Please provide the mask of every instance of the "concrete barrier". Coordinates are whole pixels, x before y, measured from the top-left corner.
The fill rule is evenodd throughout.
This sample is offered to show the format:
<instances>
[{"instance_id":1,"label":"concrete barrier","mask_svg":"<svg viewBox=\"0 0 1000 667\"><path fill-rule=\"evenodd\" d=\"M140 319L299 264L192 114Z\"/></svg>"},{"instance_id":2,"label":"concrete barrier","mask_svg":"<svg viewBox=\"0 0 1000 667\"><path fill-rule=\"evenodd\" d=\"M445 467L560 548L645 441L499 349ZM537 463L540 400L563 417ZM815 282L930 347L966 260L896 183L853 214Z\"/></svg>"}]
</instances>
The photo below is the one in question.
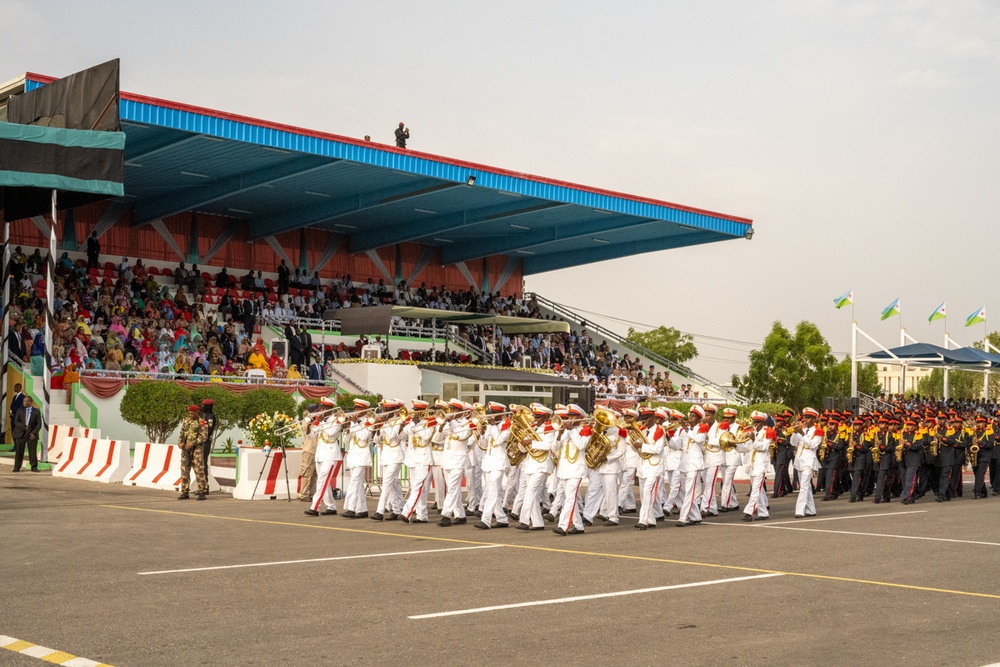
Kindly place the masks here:
<instances>
[{"instance_id":1,"label":"concrete barrier","mask_svg":"<svg viewBox=\"0 0 1000 667\"><path fill-rule=\"evenodd\" d=\"M272 450L268 457L261 448L240 447L237 459L236 485L233 494L234 498L243 500L264 499L288 499L289 495L286 489L290 488L292 499L297 498L301 481L298 474L301 463L301 449L287 449L287 462L280 449ZM285 473L287 463L288 483L286 488Z\"/></svg>"},{"instance_id":2,"label":"concrete barrier","mask_svg":"<svg viewBox=\"0 0 1000 667\"><path fill-rule=\"evenodd\" d=\"M74 478L107 483L118 483L124 480L130 468L129 441L122 441L76 437L68 440L60 460L53 469L53 476Z\"/></svg>"},{"instance_id":3,"label":"concrete barrier","mask_svg":"<svg viewBox=\"0 0 1000 667\"><path fill-rule=\"evenodd\" d=\"M181 483L181 452L177 445L145 442L135 444L132 467L128 472L124 480L125 485L166 490L174 490L179 488ZM208 470L209 491L219 491L221 487ZM193 469L190 474L191 486L196 489Z\"/></svg>"},{"instance_id":4,"label":"concrete barrier","mask_svg":"<svg viewBox=\"0 0 1000 667\"><path fill-rule=\"evenodd\" d=\"M49 432L48 453L48 462L55 462L59 460L67 440L76 437L96 439L100 437L100 430L95 428L85 428L77 426L72 426L56 424L51 427Z\"/></svg>"}]
</instances>

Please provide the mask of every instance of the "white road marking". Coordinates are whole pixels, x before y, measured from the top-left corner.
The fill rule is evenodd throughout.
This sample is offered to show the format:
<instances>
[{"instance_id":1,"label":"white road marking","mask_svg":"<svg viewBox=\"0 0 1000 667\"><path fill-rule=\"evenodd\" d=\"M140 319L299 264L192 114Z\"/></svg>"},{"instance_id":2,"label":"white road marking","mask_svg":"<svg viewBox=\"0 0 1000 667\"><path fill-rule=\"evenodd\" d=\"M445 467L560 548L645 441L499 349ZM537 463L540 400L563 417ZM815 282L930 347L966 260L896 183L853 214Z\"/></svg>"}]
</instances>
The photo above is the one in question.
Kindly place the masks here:
<instances>
[{"instance_id":1,"label":"white road marking","mask_svg":"<svg viewBox=\"0 0 1000 667\"><path fill-rule=\"evenodd\" d=\"M979 545L1000 547L1000 543L944 538L940 538L920 536L898 535L894 534L828 530L822 529L800 528L788 526L769 526L763 525L759 528L771 528L783 530L791 530L809 532L814 532L849 535L891 538L954 543Z\"/></svg>"},{"instance_id":2,"label":"white road marking","mask_svg":"<svg viewBox=\"0 0 1000 667\"><path fill-rule=\"evenodd\" d=\"M578 596L541 600L460 610L409 616L408 619L417 620L471 614L525 607L548 605L615 597L672 590L738 582L759 579L783 576L782 572L725 579L705 581L649 588L620 591L608 593Z\"/></svg>"},{"instance_id":3,"label":"white road marking","mask_svg":"<svg viewBox=\"0 0 1000 667\"><path fill-rule=\"evenodd\" d=\"M914 510L912 511L905 511L882 513L842 516L815 518L791 520L771 523L767 525L759 524L758 527L766 527L785 524L795 524L822 521L829 521L847 519L865 518L891 516L907 515L927 512L927 510Z\"/></svg>"},{"instance_id":4,"label":"white road marking","mask_svg":"<svg viewBox=\"0 0 1000 667\"><path fill-rule=\"evenodd\" d=\"M157 571L139 572L139 576L150 575L195 572L258 567L295 564L385 557L439 553L457 551L498 548L505 545L499 544L426 550L382 553L294 560L273 562L266 562L218 566Z\"/></svg>"}]
</instances>

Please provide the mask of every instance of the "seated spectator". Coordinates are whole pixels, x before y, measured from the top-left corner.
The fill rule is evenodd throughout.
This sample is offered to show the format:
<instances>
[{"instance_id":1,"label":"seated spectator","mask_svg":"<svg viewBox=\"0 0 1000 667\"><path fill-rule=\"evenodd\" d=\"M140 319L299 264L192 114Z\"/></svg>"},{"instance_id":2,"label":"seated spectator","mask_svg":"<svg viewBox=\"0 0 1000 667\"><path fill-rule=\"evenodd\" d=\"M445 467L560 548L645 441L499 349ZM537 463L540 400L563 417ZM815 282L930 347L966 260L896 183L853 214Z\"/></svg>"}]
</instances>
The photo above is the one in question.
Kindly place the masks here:
<instances>
[{"instance_id":1,"label":"seated spectator","mask_svg":"<svg viewBox=\"0 0 1000 667\"><path fill-rule=\"evenodd\" d=\"M184 262L180 262L178 266L174 270L174 277L177 285L185 285L190 272L186 267Z\"/></svg>"},{"instance_id":2,"label":"seated spectator","mask_svg":"<svg viewBox=\"0 0 1000 667\"><path fill-rule=\"evenodd\" d=\"M215 286L219 288L227 289L233 287L233 282L225 267L224 266L216 277Z\"/></svg>"}]
</instances>

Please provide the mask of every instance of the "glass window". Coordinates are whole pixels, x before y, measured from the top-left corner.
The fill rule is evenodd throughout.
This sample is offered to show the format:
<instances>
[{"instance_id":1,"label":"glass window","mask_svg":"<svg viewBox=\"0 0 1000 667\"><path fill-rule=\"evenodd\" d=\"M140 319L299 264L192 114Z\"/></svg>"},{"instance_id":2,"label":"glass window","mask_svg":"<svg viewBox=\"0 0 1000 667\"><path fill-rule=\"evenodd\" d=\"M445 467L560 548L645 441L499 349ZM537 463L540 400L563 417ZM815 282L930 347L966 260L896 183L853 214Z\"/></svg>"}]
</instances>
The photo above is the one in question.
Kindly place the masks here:
<instances>
[{"instance_id":1,"label":"glass window","mask_svg":"<svg viewBox=\"0 0 1000 667\"><path fill-rule=\"evenodd\" d=\"M462 392L479 392L479 383L462 383Z\"/></svg>"}]
</instances>

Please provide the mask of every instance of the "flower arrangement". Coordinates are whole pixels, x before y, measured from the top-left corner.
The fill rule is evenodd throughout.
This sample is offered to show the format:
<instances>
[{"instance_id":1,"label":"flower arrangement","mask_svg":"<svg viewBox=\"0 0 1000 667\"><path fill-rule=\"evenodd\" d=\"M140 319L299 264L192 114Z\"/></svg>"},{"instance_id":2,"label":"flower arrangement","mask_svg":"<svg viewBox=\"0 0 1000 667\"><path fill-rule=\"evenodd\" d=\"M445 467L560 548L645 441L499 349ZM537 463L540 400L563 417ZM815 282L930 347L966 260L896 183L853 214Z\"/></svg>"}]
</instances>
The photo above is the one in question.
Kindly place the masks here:
<instances>
[{"instance_id":1,"label":"flower arrangement","mask_svg":"<svg viewBox=\"0 0 1000 667\"><path fill-rule=\"evenodd\" d=\"M275 412L271 414L262 413L255 416L244 429L253 447L264 448L275 446L286 446L291 438L302 434L299 424L289 415L281 412Z\"/></svg>"}]
</instances>

